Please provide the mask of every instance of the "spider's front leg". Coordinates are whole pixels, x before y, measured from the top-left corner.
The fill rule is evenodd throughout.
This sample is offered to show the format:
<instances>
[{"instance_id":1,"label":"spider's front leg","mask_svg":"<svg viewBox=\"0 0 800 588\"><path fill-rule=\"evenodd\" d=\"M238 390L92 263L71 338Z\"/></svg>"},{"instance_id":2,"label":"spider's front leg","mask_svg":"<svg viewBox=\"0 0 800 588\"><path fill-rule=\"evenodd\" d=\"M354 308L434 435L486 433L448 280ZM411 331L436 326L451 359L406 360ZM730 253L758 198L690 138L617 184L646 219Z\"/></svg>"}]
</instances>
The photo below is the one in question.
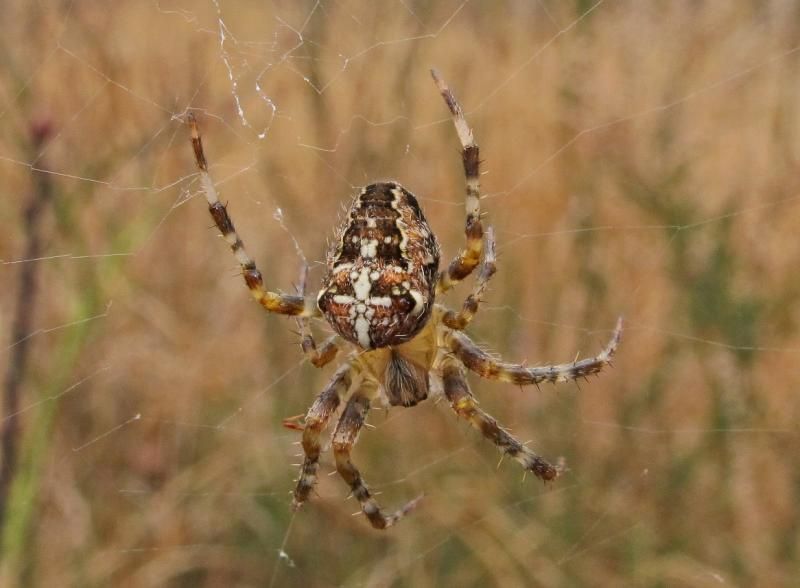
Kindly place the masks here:
<instances>
[{"instance_id":1,"label":"spider's front leg","mask_svg":"<svg viewBox=\"0 0 800 588\"><path fill-rule=\"evenodd\" d=\"M316 484L321 450L320 436L341 402L341 398L351 386L352 378L352 365L344 364L335 374L323 391L318 396L306 414L303 430L302 444L305 456L293 495L293 509L298 510L307 499Z\"/></svg>"},{"instance_id":2,"label":"spider's front leg","mask_svg":"<svg viewBox=\"0 0 800 588\"><path fill-rule=\"evenodd\" d=\"M333 437L333 448L337 470L340 475L350 487L353 495L359 501L362 511L375 529L385 529L395 524L415 507L421 498L421 496L407 503L399 510L391 514L386 514L372 496L359 471L352 461L350 456L352 448L364 423L370 402L363 390L359 390L350 399L343 412Z\"/></svg>"},{"instance_id":3,"label":"spider's front leg","mask_svg":"<svg viewBox=\"0 0 800 588\"><path fill-rule=\"evenodd\" d=\"M431 74L452 115L453 122L462 146L462 156L466 182L466 225L465 230L466 246L439 276L436 290L437 294L445 292L472 273L479 263L483 245L483 230L480 218L480 169L479 148L474 139L472 130L467 123L462 108L449 88L434 68Z\"/></svg>"},{"instance_id":4,"label":"spider's front leg","mask_svg":"<svg viewBox=\"0 0 800 588\"><path fill-rule=\"evenodd\" d=\"M573 380L600 372L605 366L609 365L620 341L622 329L622 318L619 317L611 338L604 349L594 357L563 364L537 367L531 367L503 362L494 358L478 347L466 334L456 331L449 331L446 336L448 348L467 368L483 378L497 380L522 386L547 382L555 383Z\"/></svg>"},{"instance_id":5,"label":"spider's front leg","mask_svg":"<svg viewBox=\"0 0 800 588\"><path fill-rule=\"evenodd\" d=\"M444 392L454 411L478 430L504 454L518 461L526 471L531 471L542 480L547 481L555 479L560 473L559 469L548 462L512 436L489 415L480 409L470 390L461 366L451 358L444 364L442 372Z\"/></svg>"},{"instance_id":6,"label":"spider's front leg","mask_svg":"<svg viewBox=\"0 0 800 588\"><path fill-rule=\"evenodd\" d=\"M276 293L265 289L262 275L255 263L246 251L243 242L237 233L225 206L219 199L217 191L209 172L197 121L193 114L189 113L186 118L191 128L191 137L196 163L199 170L203 192L208 202L210 213L216 225L229 245L241 267L244 279L253 296L266 310L282 314L298 316L318 316L319 312L313 300L306 300L302 297Z\"/></svg>"}]
</instances>

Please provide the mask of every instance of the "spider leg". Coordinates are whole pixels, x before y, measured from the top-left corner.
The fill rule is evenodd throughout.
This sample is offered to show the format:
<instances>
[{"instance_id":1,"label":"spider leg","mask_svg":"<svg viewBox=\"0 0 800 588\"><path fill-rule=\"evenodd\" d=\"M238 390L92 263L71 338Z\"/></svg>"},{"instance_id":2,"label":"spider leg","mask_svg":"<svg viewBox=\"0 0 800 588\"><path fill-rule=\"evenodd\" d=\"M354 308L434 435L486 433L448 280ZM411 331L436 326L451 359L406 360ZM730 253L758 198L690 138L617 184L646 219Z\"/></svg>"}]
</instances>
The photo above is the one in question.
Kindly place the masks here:
<instances>
[{"instance_id":1,"label":"spider leg","mask_svg":"<svg viewBox=\"0 0 800 588\"><path fill-rule=\"evenodd\" d=\"M489 281L496 272L496 264L495 241L492 227L488 227L486 233L486 245L480 270L478 277L471 293L464 301L461 311L457 312L449 310L443 315L442 320L447 327L458 330L463 330L469 325L477 312Z\"/></svg>"},{"instance_id":2,"label":"spider leg","mask_svg":"<svg viewBox=\"0 0 800 588\"><path fill-rule=\"evenodd\" d=\"M463 110L452 92L436 70L431 70L431 74L451 113L455 128L462 146L462 156L466 182L466 225L465 230L466 246L450 264L446 270L440 273L436 290L437 294L445 292L472 273L479 263L483 245L482 241L483 231L480 219L480 170L479 147L474 140L473 133L464 116Z\"/></svg>"},{"instance_id":3,"label":"spider leg","mask_svg":"<svg viewBox=\"0 0 800 588\"><path fill-rule=\"evenodd\" d=\"M310 325L310 321L309 317L300 315L296 318L301 337L301 346L304 353L309 362L316 367L322 367L331 361L335 358L339 350L337 344L338 336L334 335L323 342L321 348L317 348ZM300 283L298 289L301 296L305 299L308 268L307 264L304 264L301 272Z\"/></svg>"},{"instance_id":4,"label":"spider leg","mask_svg":"<svg viewBox=\"0 0 800 588\"><path fill-rule=\"evenodd\" d=\"M402 508L391 514L386 514L374 499L356 467L351 460L350 454L353 446L364 423L366 414L369 408L369 399L361 391L351 397L342 414L333 437L333 448L337 470L340 475L350 487L353 495L357 498L361 506L362 511L375 529L385 529L393 525L412 510L421 498L421 496L405 504Z\"/></svg>"},{"instance_id":5,"label":"spider leg","mask_svg":"<svg viewBox=\"0 0 800 588\"><path fill-rule=\"evenodd\" d=\"M295 511L305 502L316 483L321 449L320 436L341 402L341 398L350 387L352 380L351 376L352 368L350 364L344 364L334 375L322 392L317 397L305 416L302 441L305 457L293 496L292 506Z\"/></svg>"},{"instance_id":6,"label":"spider leg","mask_svg":"<svg viewBox=\"0 0 800 588\"><path fill-rule=\"evenodd\" d=\"M304 352L310 363L316 367L320 368L326 365L335 358L339 350L337 343L339 337L334 335L325 340L320 347L317 347L312 335L307 326L301 324L301 334L302 338L301 345Z\"/></svg>"},{"instance_id":7,"label":"spider leg","mask_svg":"<svg viewBox=\"0 0 800 588\"><path fill-rule=\"evenodd\" d=\"M198 125L195 116L189 112L187 119L191 127L192 141L196 164L199 170L203 193L206 197L212 218L240 264L245 281L253 296L266 310L287 315L318 316L319 312L313 300L306 300L302 297L276 293L265 289L262 276L255 263L245 250L243 242L237 233L224 204L220 201L212 179L209 173Z\"/></svg>"},{"instance_id":8,"label":"spider leg","mask_svg":"<svg viewBox=\"0 0 800 588\"><path fill-rule=\"evenodd\" d=\"M443 378L444 392L454 411L482 433L484 437L496 445L503 454L511 457L520 463L525 470L533 472L538 478L547 481L555 479L560 473L559 469L534 452L511 435L493 418L478 407L475 399L472 395L462 369L452 358L443 368Z\"/></svg>"},{"instance_id":9,"label":"spider leg","mask_svg":"<svg viewBox=\"0 0 800 588\"><path fill-rule=\"evenodd\" d=\"M447 338L450 351L470 370L482 377L520 385L529 385L544 382L562 382L576 379L600 372L604 367L610 363L619 343L622 329L622 319L620 316L611 338L604 349L594 357L563 364L537 367L527 367L517 364L506 363L495 359L481 349L465 334L457 331L449 331Z\"/></svg>"}]
</instances>

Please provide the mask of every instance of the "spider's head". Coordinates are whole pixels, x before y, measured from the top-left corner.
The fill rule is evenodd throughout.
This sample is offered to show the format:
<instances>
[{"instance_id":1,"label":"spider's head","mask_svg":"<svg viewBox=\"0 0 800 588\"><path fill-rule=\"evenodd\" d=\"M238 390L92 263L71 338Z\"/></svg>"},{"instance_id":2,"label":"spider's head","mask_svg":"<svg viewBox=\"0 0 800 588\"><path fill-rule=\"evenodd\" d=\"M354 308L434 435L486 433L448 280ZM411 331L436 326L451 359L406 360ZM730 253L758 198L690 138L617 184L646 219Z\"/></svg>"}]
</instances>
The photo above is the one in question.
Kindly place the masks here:
<instances>
[{"instance_id":1,"label":"spider's head","mask_svg":"<svg viewBox=\"0 0 800 588\"><path fill-rule=\"evenodd\" d=\"M407 342L422 328L430 317L433 306L439 259L439 246L413 194L394 181L368 185L356 196L327 256L328 270L318 297L318 306L326 319L340 336L364 349L373 349Z\"/></svg>"}]
</instances>

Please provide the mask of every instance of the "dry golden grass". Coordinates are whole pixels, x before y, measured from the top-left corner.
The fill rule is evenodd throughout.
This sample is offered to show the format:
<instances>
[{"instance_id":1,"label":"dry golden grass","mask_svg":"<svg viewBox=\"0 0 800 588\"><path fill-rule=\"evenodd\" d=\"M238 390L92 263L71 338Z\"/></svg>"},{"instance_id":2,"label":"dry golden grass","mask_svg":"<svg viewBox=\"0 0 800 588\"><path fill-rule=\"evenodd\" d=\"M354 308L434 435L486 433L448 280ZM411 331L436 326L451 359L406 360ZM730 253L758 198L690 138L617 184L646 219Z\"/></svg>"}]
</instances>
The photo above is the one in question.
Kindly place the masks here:
<instances>
[{"instance_id":1,"label":"dry golden grass","mask_svg":"<svg viewBox=\"0 0 800 588\"><path fill-rule=\"evenodd\" d=\"M33 335L22 395L23 456L3 535L2 585L139 586L419 586L788 585L800 575L799 353L800 160L798 7L791 1L715 2L555 2L323 3L221 4L228 35L222 54L213 2L142 2L45 4L16 1L5 7L0 76L0 168L6 193L0 259L15 260L23 250L22 214L37 169L48 169L56 198L44 221L46 260L37 263L36 329L53 329ZM486 162L484 209L500 245L499 274L471 333L509 359L549 363L599 349L620 312L628 322L615 368L586 384L525 390L472 379L482 406L548 457L564 456L571 472L546 488L504 461L441 403L374 413L354 457L389 506L425 491L419 511L387 533L370 530L339 478L324 476L317 497L292 520L289 505L298 435L280 426L282 418L304 412L330 372L303 363L292 322L257 309L197 197L186 128L173 118L189 106L200 110L212 171L240 231L271 285L290 290L300 268L291 234L312 261L322 259L327 234L357 184L393 176L418 194L447 253L461 244L463 182L454 132L427 72L435 64L464 103ZM21 264L0 265L0 332L10 332ZM41 154L30 148L30 126L47 122L57 131ZM240 125L223 54L234 69L250 128ZM252 88L258 80L278 108L277 117ZM291 236L272 216L280 207Z\"/></svg>"}]
</instances>

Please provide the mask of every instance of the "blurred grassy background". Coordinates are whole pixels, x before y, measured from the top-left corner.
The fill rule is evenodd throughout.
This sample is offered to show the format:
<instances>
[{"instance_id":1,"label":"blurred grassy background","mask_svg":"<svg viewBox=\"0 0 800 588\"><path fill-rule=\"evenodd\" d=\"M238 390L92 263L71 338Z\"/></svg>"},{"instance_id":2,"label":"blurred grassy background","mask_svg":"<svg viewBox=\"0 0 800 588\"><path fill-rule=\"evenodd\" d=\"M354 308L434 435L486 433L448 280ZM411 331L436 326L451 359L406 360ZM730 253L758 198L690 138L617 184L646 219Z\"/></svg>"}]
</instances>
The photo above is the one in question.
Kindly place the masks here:
<instances>
[{"instance_id":1,"label":"blurred grassy background","mask_svg":"<svg viewBox=\"0 0 800 588\"><path fill-rule=\"evenodd\" d=\"M793 1L563 2L221 2L158 1L32 3L15 0L3 4L4 35L0 41L0 162L5 204L0 211L0 333L4 375L18 345L11 337L22 268L34 264L38 286L17 417L4 406L3 427L18 418L22 436L2 536L0 582L4 586L412 586L790 585L800 577L799 307L800 145L800 6ZM311 261L321 260L334 220L357 186L378 178L395 177L416 193L449 255L462 243L462 174L456 138L427 70L439 67L468 112L484 157L484 209L500 244L499 274L471 334L512 361L561 362L599 350L620 312L628 322L615 368L586 384L526 389L472 380L483 407L549 458L564 458L571 471L548 487L522 474L440 403L373 413L354 458L388 507L425 491L420 510L389 533L372 531L338 478L323 476L317 498L292 519L289 507L298 434L280 427L282 418L303 413L332 371L304 364L291 320L263 314L251 300L198 195L186 129L175 117L190 107L200 110L212 172L242 235L273 287L291 290L300 266L292 235ZM20 263L27 239L23 213L44 177L54 198L42 216L42 261ZM458 305L466 287L447 298Z\"/></svg>"}]
</instances>

